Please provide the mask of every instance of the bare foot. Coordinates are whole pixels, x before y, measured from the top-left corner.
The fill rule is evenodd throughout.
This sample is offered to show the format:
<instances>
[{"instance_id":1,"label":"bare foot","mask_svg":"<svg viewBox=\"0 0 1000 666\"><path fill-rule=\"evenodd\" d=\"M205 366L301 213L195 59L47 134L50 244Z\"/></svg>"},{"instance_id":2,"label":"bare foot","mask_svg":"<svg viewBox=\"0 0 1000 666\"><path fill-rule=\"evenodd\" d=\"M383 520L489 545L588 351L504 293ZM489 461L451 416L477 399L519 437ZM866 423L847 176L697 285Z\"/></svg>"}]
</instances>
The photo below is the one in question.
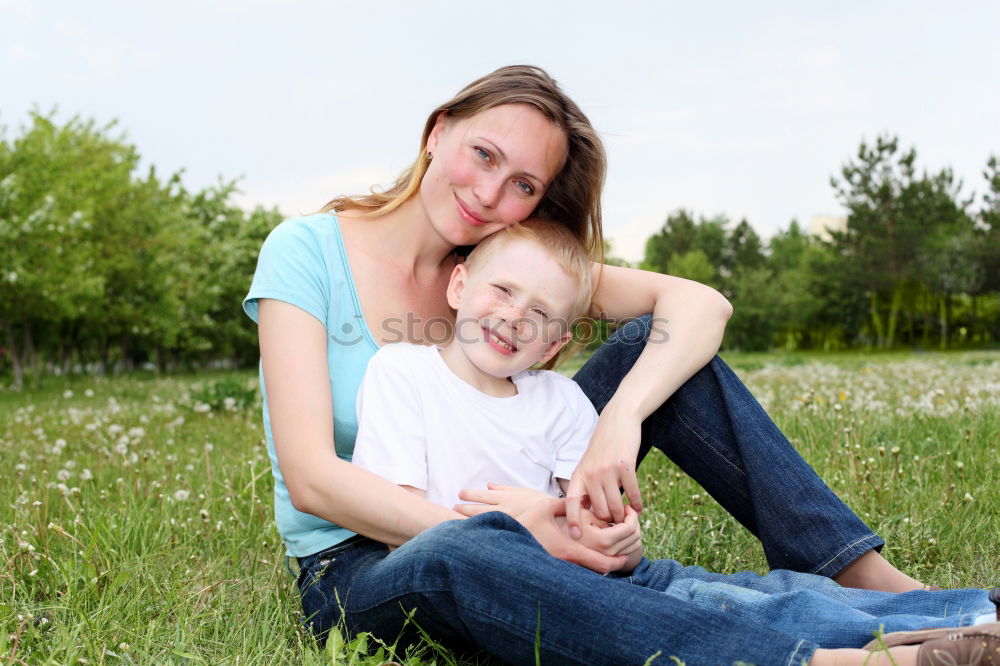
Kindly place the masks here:
<instances>
[{"instance_id":1,"label":"bare foot","mask_svg":"<svg viewBox=\"0 0 1000 666\"><path fill-rule=\"evenodd\" d=\"M809 663L813 666L916 666L919 646L902 646L874 652L861 649L817 649Z\"/></svg>"},{"instance_id":2,"label":"bare foot","mask_svg":"<svg viewBox=\"0 0 1000 666\"><path fill-rule=\"evenodd\" d=\"M923 583L905 574L894 567L875 550L870 550L840 571L834 578L841 586L898 593L926 589Z\"/></svg>"}]
</instances>

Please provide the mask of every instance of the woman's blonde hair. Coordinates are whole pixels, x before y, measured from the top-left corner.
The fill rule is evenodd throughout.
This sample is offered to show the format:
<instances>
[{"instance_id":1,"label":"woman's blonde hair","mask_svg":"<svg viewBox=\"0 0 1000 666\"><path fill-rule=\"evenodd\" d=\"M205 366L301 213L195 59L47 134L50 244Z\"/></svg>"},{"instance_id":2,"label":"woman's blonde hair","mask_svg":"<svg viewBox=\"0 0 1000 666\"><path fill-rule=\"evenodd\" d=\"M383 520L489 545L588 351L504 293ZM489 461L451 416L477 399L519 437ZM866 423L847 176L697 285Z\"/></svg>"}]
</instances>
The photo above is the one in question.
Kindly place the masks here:
<instances>
[{"instance_id":1,"label":"woman's blonde hair","mask_svg":"<svg viewBox=\"0 0 1000 666\"><path fill-rule=\"evenodd\" d=\"M570 229L581 242L595 261L602 262L604 249L601 209L601 193L606 173L606 155L599 136L581 110L545 71L537 67L520 65L503 67L475 81L464 88L453 98L432 111L425 124L417 160L401 173L393 185L384 191L373 190L367 195L338 196L324 206L322 211L361 210L368 216L380 216L393 210L417 194L429 162L426 149L429 136L441 114L453 119L468 118L488 109L507 104L526 104L536 109L567 134L568 154L564 165L545 193L532 215L549 219Z\"/></svg>"}]
</instances>

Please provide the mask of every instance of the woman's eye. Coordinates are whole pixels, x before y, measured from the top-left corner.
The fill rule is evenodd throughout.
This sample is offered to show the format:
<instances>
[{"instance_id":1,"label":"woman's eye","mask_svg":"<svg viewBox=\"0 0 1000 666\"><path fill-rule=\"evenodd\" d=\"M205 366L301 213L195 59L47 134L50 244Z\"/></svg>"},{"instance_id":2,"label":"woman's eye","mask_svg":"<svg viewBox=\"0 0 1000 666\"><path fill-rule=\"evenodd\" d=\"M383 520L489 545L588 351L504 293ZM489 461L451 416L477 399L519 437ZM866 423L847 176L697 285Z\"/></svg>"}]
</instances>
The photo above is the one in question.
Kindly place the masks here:
<instances>
[{"instance_id":1,"label":"woman's eye","mask_svg":"<svg viewBox=\"0 0 1000 666\"><path fill-rule=\"evenodd\" d=\"M480 147L475 147L474 149L478 157L485 161L490 161L491 157L490 153L484 149Z\"/></svg>"},{"instance_id":2,"label":"woman's eye","mask_svg":"<svg viewBox=\"0 0 1000 666\"><path fill-rule=\"evenodd\" d=\"M532 195L534 192L534 188L528 183L524 181L517 181L516 184L519 190L528 195Z\"/></svg>"}]
</instances>

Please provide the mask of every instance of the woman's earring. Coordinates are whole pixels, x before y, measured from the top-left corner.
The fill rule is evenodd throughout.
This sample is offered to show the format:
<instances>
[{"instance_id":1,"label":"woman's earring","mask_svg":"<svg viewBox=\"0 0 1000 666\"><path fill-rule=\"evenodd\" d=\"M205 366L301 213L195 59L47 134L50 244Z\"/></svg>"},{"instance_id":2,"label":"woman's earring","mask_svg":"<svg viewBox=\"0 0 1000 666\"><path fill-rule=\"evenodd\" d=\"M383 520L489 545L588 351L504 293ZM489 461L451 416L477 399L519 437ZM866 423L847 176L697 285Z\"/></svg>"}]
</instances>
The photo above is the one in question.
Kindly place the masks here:
<instances>
[{"instance_id":1,"label":"woman's earring","mask_svg":"<svg viewBox=\"0 0 1000 666\"><path fill-rule=\"evenodd\" d=\"M432 160L433 156L432 152L428 150L425 154L425 159L429 162Z\"/></svg>"}]
</instances>

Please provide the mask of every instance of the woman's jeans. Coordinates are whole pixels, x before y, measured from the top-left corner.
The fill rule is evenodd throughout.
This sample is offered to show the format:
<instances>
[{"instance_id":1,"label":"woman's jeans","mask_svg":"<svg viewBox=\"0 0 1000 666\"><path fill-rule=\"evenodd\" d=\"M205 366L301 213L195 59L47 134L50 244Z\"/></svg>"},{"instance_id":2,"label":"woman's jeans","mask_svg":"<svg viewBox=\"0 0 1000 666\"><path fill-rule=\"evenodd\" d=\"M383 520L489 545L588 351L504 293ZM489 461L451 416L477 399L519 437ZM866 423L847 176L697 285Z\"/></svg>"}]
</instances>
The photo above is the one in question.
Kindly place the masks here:
<instances>
[{"instance_id":1,"label":"woman's jeans","mask_svg":"<svg viewBox=\"0 0 1000 666\"><path fill-rule=\"evenodd\" d=\"M807 663L816 647L861 647L877 632L970 624L973 618L993 608L984 590L889 593L843 588L826 577L779 570L762 577L749 571L731 575L712 574L698 567L683 567L672 560L642 561L631 577L603 576L551 557L520 524L504 513L490 512L470 519L450 521L426 531L390 553L385 545L367 539L341 552L321 553L300 559L299 587L307 625L322 638L328 627L337 626L351 634L367 631L389 644L407 645L424 632L449 649L465 652L484 650L512 664L535 664L536 648L542 664L643 664L658 653L656 663L671 664L674 655L690 666L742 663L783 665Z\"/></svg>"},{"instance_id":2,"label":"woman's jeans","mask_svg":"<svg viewBox=\"0 0 1000 666\"><path fill-rule=\"evenodd\" d=\"M341 622L350 633L367 631L389 643L413 640L421 630L452 648L483 649L511 663L535 663L536 648L543 663L642 664L656 652L663 664L673 655L690 664L786 664L807 662L816 647L860 647L883 625L889 630L968 623L967 612L987 612L990 606L985 591L916 592L899 595L841 588L827 579L781 571L761 577L749 573L721 576L671 561L644 562L629 578L605 577L550 557L526 530L506 515L495 512L430 528L390 554L384 545L367 540L339 552L324 552L301 559L299 585L306 620L318 636ZM654 445L665 453L761 540L771 568L833 575L863 553L884 543L834 495L797 453L731 370L716 356L644 422L640 458ZM620 328L574 377L600 412L645 345L651 320L647 315Z\"/></svg>"}]
</instances>

